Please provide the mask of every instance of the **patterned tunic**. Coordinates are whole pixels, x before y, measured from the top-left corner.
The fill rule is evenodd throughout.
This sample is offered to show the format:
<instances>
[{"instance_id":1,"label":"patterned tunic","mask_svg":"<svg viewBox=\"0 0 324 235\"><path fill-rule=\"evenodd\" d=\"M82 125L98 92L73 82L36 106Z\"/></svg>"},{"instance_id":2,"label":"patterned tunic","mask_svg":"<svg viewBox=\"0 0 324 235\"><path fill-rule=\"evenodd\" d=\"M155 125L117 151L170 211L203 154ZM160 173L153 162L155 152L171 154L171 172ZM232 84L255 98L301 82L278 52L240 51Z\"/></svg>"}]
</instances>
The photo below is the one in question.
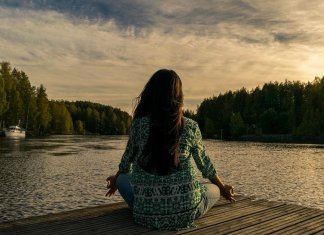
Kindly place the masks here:
<instances>
[{"instance_id":1,"label":"patterned tunic","mask_svg":"<svg viewBox=\"0 0 324 235\"><path fill-rule=\"evenodd\" d=\"M201 194L207 190L199 181L192 165L191 161L192 157L201 173L204 178L210 178L216 176L216 171L208 156L206 155L199 126L194 120L184 117L185 124L180 137L180 169L166 176L161 176L148 173L141 168L137 162L141 160L143 149L149 136L150 120L150 115L145 117L134 119L131 126L129 138L125 152L122 157L118 170L122 173L130 173L130 178L134 193L133 215L135 222L150 228L175 230L193 227L193 223L196 215L197 207L202 199Z\"/></svg>"}]
</instances>

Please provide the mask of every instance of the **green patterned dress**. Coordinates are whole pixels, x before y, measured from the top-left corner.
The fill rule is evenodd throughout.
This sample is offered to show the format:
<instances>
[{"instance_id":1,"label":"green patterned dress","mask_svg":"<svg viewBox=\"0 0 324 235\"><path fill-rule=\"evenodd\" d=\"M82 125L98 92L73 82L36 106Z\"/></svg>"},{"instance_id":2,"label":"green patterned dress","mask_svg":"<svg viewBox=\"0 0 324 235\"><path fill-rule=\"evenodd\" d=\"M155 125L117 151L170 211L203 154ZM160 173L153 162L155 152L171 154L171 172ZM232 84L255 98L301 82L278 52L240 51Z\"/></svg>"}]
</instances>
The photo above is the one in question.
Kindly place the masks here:
<instances>
[{"instance_id":1,"label":"green patterned dress","mask_svg":"<svg viewBox=\"0 0 324 235\"><path fill-rule=\"evenodd\" d=\"M191 161L192 157L201 173L204 178L210 178L216 176L216 171L208 156L205 153L205 148L203 144L200 130L198 125L194 120L184 117L185 125L180 137L180 169L166 176L161 176L148 173L141 168L137 162L141 162L142 151L148 138L150 125L150 115L145 117L134 119L130 131L129 138L125 152L122 157L118 170L122 173L129 173L131 183L134 193L133 215L135 222L150 228L174 230L189 228L194 226L193 224L197 211L197 207L202 199L201 195L207 190L199 181Z\"/></svg>"}]
</instances>

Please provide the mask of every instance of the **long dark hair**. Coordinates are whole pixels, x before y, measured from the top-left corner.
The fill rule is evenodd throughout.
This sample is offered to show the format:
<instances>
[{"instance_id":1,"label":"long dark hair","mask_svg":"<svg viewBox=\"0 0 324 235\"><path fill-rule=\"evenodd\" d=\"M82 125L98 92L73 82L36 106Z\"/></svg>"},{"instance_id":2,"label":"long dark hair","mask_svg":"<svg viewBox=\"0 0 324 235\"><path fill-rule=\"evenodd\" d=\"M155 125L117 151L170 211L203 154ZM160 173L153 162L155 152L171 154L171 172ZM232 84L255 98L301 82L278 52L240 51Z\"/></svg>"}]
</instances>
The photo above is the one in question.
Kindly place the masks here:
<instances>
[{"instance_id":1,"label":"long dark hair","mask_svg":"<svg viewBox=\"0 0 324 235\"><path fill-rule=\"evenodd\" d=\"M143 150L144 160L139 163L145 171L152 173L156 173L160 175L165 175L169 173L174 169L178 168L180 164L179 156L180 154L179 145L180 135L184 124L182 111L183 101L182 83L178 75L173 70L161 69L154 73L145 86L142 92L137 98L137 103L134 109L134 118L139 118L145 116L150 115L150 133L146 144Z\"/></svg>"}]
</instances>

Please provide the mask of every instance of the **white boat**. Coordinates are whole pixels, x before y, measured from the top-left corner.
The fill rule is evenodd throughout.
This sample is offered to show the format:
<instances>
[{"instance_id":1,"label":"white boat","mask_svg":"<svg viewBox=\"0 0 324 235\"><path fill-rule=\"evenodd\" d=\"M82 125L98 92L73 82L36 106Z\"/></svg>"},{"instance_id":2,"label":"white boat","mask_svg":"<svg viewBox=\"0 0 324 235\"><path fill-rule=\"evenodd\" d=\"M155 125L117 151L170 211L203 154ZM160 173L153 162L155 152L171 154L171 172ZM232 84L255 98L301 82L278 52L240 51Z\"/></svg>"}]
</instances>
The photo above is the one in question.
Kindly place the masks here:
<instances>
[{"instance_id":1,"label":"white boat","mask_svg":"<svg viewBox=\"0 0 324 235\"><path fill-rule=\"evenodd\" d=\"M9 128L5 130L5 137L14 138L25 138L26 134L26 131L18 126L9 126Z\"/></svg>"}]
</instances>

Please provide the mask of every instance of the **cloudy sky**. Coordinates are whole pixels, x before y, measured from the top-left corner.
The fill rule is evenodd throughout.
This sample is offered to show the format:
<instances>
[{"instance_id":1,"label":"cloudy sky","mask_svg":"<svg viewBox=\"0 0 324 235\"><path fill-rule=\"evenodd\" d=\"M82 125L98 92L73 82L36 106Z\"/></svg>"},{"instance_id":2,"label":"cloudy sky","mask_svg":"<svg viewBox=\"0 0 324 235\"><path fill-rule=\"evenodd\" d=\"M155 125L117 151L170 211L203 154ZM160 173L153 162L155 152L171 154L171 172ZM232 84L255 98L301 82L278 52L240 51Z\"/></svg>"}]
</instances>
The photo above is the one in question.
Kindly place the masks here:
<instances>
[{"instance_id":1,"label":"cloudy sky","mask_svg":"<svg viewBox=\"0 0 324 235\"><path fill-rule=\"evenodd\" d=\"M250 89L265 82L291 80L312 81L316 75L322 77L324 73L324 1L319 0L162 0L47 0L0 0L0 61L9 61L13 67L23 70L28 74L33 85L44 84L50 99L88 100L118 107L129 112L132 110L132 101L138 95L153 72L160 68L174 69L180 76L183 82L185 99L185 108L195 109L203 99L220 93L245 87Z\"/></svg>"}]
</instances>

